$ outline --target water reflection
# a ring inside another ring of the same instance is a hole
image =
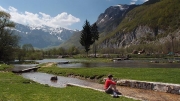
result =
[[[66,87],[67,82],[68,83],[72,83],[86,86],[93,84],[93,82],[89,82],[84,80],[81,80],[76,78],[72,78],[60,76],[56,76],[58,77],[58,80],[54,82],[49,79],[53,76],[55,75],[44,73],[37,72],[33,72],[31,73],[23,73],[22,76],[27,79],[30,79],[41,84],[49,84],[47,85],[55,87],[59,87],[63,88],[61,87]]]
[[[63,62],[70,62],[67,64],[58,64],[57,66],[61,68],[79,68],[86,67],[84,68],[93,67],[111,67],[120,68],[124,67],[133,68],[180,68],[179,64],[180,64],[180,63],[172,63],[168,63],[168,60],[166,59],[155,59],[149,60],[151,59],[147,60],[126,60],[111,62],[106,63],[100,62],[101,63],[97,62],[88,62],[87,60],[83,60],[82,62],[82,60],[74,59],[45,59],[41,60],[36,60],[36,62],[43,63],[52,62],[56,63]],[[23,69],[21,68],[26,68],[38,65],[36,64],[30,64],[24,65],[22,64],[18,65],[16,64],[14,69],[19,70]],[[149,62],[151,61],[157,61],[160,63]]]
[[[62,64],[57,65],[58,67],[63,68],[78,68],[87,67],[85,68],[92,67],[113,67],[120,68],[124,67],[133,68],[180,68],[179,63],[169,63],[165,62],[155,63],[150,62],[150,60],[121,60],[123,61],[118,61],[106,63],[97,63],[99,62],[94,63],[90,63],[86,62],[78,63]]]
[[[66,61],[71,62],[75,62],[80,60],[76,59],[44,59],[42,60],[36,60],[37,63],[38,61],[41,65],[41,63],[54,62],[56,63],[61,62],[68,62]]]

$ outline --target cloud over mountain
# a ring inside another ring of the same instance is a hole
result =
[[[131,0],[130,4],[136,4],[138,2],[145,2],[149,0]]]
[[[35,14],[27,11],[23,12],[19,12],[16,8],[10,6],[8,9],[6,9],[0,6],[0,10],[6,11],[6,12],[10,13],[11,17],[11,20],[18,23],[26,25],[37,26],[47,25],[46,26],[57,28],[55,27],[62,27],[67,28],[73,24],[81,21],[80,20],[80,19],[75,17],[75,16],[72,15],[65,12],[60,13],[53,17],[49,15],[42,12],[37,13]]]

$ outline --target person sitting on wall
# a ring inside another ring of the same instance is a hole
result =
[[[104,88],[106,93],[108,94],[112,94],[115,95],[113,94],[117,95],[120,94],[116,87],[116,81],[113,80],[113,75],[109,74],[111,75],[108,75],[108,77],[105,82]]]

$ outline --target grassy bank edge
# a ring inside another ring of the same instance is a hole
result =
[[[42,67],[37,71],[44,72],[56,75],[65,76],[75,76],[87,79],[97,79],[100,81],[109,74],[113,74],[116,79],[127,79],[144,81],[157,82],[169,83],[180,84],[180,80],[179,82],[180,76],[180,69],[178,68],[121,68],[107,67],[89,68],[60,68],[54,65],[47,67],[40,66]]]

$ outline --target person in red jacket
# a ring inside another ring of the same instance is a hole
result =
[[[108,75],[108,77],[105,82],[104,88],[106,93],[111,94],[115,92],[119,92],[118,91],[116,87],[116,81],[113,81],[112,77],[113,79],[113,75]]]

